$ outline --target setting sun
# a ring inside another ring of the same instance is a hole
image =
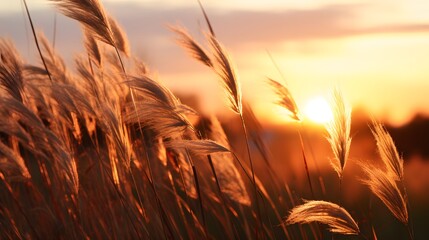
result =
[[[304,109],[304,113],[307,118],[312,121],[318,123],[325,123],[329,122],[332,118],[332,112],[329,105],[326,100],[322,97],[317,97],[310,99]]]

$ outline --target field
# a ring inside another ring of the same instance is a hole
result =
[[[204,9],[200,4],[204,39],[196,39],[186,28],[168,25],[177,40],[177,45],[217,78],[224,91],[224,97],[230,113],[228,118],[207,114],[194,99],[176,96],[130,49],[126,34],[116,20],[110,17],[98,0],[51,0],[60,13],[76,21],[82,27],[84,52],[77,53],[73,64],[68,66],[42,32],[36,31],[31,20],[31,9],[25,7],[40,64],[32,64],[23,59],[11,40],[0,39],[0,213],[0,239],[394,239],[423,239],[428,237],[429,212],[426,182],[427,164],[409,160],[420,156],[405,155],[398,150],[394,140],[398,129],[384,125],[376,119],[352,109],[339,89],[332,89],[330,106],[334,115],[325,125],[313,125],[305,121],[291,91],[283,80],[267,79],[266,83],[278,100],[276,104],[288,114],[288,121],[280,125],[261,124],[259,115],[243,98],[238,72]]]

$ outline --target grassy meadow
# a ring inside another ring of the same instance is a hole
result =
[[[119,23],[108,14],[98,0],[50,0],[60,13],[76,21],[81,27],[84,38],[81,43],[85,50],[76,54],[74,64],[68,66],[48,40],[31,21],[31,9],[25,8],[39,60],[37,65],[27,62],[9,39],[0,38],[0,239],[394,239],[423,239],[429,235],[425,231],[424,202],[414,206],[407,184],[407,173],[402,156],[384,125],[375,119],[365,119],[356,128],[351,108],[338,88],[332,91],[331,106],[334,118],[322,128],[305,126],[291,90],[280,80],[266,79],[279,106],[289,113],[290,122],[280,129],[265,129],[256,113],[243,99],[238,73],[201,4],[204,40],[198,42],[186,28],[169,25],[170,30],[177,40],[177,47],[188,53],[189,57],[206,66],[207,73],[215,75],[224,90],[225,101],[234,117],[223,122],[214,115],[206,115],[184,103],[152,73],[143,60],[135,56]],[[274,140],[270,131],[284,134],[284,140]],[[355,145],[367,148],[353,149]]]

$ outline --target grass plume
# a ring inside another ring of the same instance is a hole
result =
[[[182,31],[175,30],[179,37],[179,42],[182,42],[182,46],[186,48],[189,53],[195,58],[211,68],[218,76],[226,94],[229,104],[231,110],[239,115],[241,120],[243,131],[246,141],[246,146],[249,163],[252,175],[252,179],[255,195],[256,212],[257,212],[255,228],[255,236],[259,238],[259,228],[261,224],[261,212],[258,199],[257,187],[255,178],[255,174],[252,157],[250,149],[248,135],[243,115],[242,97],[241,86],[236,75],[235,70],[229,57],[226,51],[215,35],[214,31],[207,15],[201,3],[199,2],[200,6],[205,18],[209,31],[206,35],[206,39],[211,49],[211,53],[212,57],[207,57],[206,51],[202,49],[198,43]],[[208,64],[207,59],[214,59]]]
[[[84,37],[85,47],[87,52],[90,57],[96,64],[99,68],[101,65],[101,55],[99,46],[96,40],[90,32],[86,30],[84,30]]]
[[[4,39],[0,39],[0,84],[3,89],[12,97],[19,101],[23,101],[24,86],[23,69],[23,62],[20,57],[11,41],[8,41]]]
[[[397,219],[406,225],[408,224],[408,213],[405,200],[394,179],[388,173],[387,175],[385,171],[366,164],[362,164],[362,167],[368,178],[362,181],[367,185],[368,185],[373,194],[377,196],[386,206]]]
[[[177,27],[170,27],[171,30],[175,32],[178,36],[178,42],[182,47],[186,49],[191,57],[196,59],[205,65],[211,68],[213,67],[213,64],[211,59],[205,49],[198,43],[187,33],[185,29]]]
[[[126,39],[117,24],[115,20],[111,19],[106,13],[99,0],[49,0],[54,3],[63,14],[80,22],[87,31],[89,31],[99,40],[118,49],[127,55],[129,51]]]
[[[377,148],[382,161],[386,167],[388,172],[389,173],[395,176],[396,180],[403,181],[403,159],[400,157],[395,145],[390,135],[383,126],[383,125],[373,120],[372,126],[371,130],[375,139],[377,144]]]
[[[172,149],[187,149],[192,152],[203,155],[210,154],[221,153],[230,152],[230,150],[214,141],[210,140],[175,140],[171,141],[165,142],[165,146]]]
[[[241,90],[240,83],[237,78],[235,72],[228,55],[227,54],[223,47],[213,35],[209,35],[209,41],[214,51],[214,57],[216,61],[215,70],[218,75],[221,79],[222,84],[227,94],[229,101],[231,109],[235,112],[241,115],[242,113],[242,95]]]
[[[410,239],[414,239],[414,235],[409,215],[409,210],[410,206],[404,180],[404,172],[403,160],[400,156],[390,135],[384,127],[373,119],[371,130],[377,144],[377,149],[385,169],[381,170],[375,168],[370,170],[368,166],[363,166],[363,168],[367,174],[367,179],[363,181],[368,185],[373,193],[385,204],[395,217],[407,227]]]
[[[291,113],[292,120],[293,119],[297,121],[300,121],[299,113],[298,108],[294,99],[288,88],[286,87],[282,84],[275,80],[268,78],[268,83],[276,93],[276,94],[278,98],[277,104],[285,109]]]
[[[339,90],[335,89],[332,94],[332,101],[333,119],[326,125],[326,129],[328,133],[327,139],[330,145],[334,155],[334,159],[331,159],[331,164],[334,169],[337,173],[340,179],[342,178],[342,173],[345,167],[347,162],[350,149],[351,139],[350,135],[351,115],[351,110],[346,104],[342,95]]]
[[[285,221],[285,224],[307,223],[316,222],[327,224],[330,232],[342,234],[347,235],[359,235],[359,228],[357,224],[351,215],[343,208],[334,203],[323,201],[308,201],[292,209],[289,215]]]

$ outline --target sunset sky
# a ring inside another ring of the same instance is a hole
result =
[[[355,106],[364,108],[374,115],[395,124],[400,124],[410,119],[417,112],[429,113],[429,0],[381,0],[377,1],[341,0],[263,0],[204,0],[203,2],[217,35],[231,55],[243,86],[244,98],[252,102],[254,107],[260,110],[260,115],[273,116],[271,91],[266,84],[267,77],[283,81],[267,52],[270,52],[285,78],[287,83],[299,106],[303,107],[314,98],[328,96],[331,89],[337,86],[342,90],[347,100]],[[174,34],[168,30],[167,25],[179,25],[187,28],[192,35],[201,41],[206,28],[196,0],[144,0],[124,1],[104,0],[104,4],[108,13],[114,16],[125,29],[130,40],[132,52],[147,63],[153,74],[177,91],[186,92],[190,89],[201,97],[208,109],[224,110],[223,104],[218,102],[223,96],[215,76],[206,68],[190,58],[175,42]],[[0,36],[10,38],[14,41],[24,57],[37,61],[35,47],[23,17],[20,1],[0,1]],[[78,25],[58,14],[56,46],[69,63],[81,49],[81,37]],[[52,39],[54,11],[50,3],[43,0],[27,0],[36,26],[42,29],[48,38]]]

